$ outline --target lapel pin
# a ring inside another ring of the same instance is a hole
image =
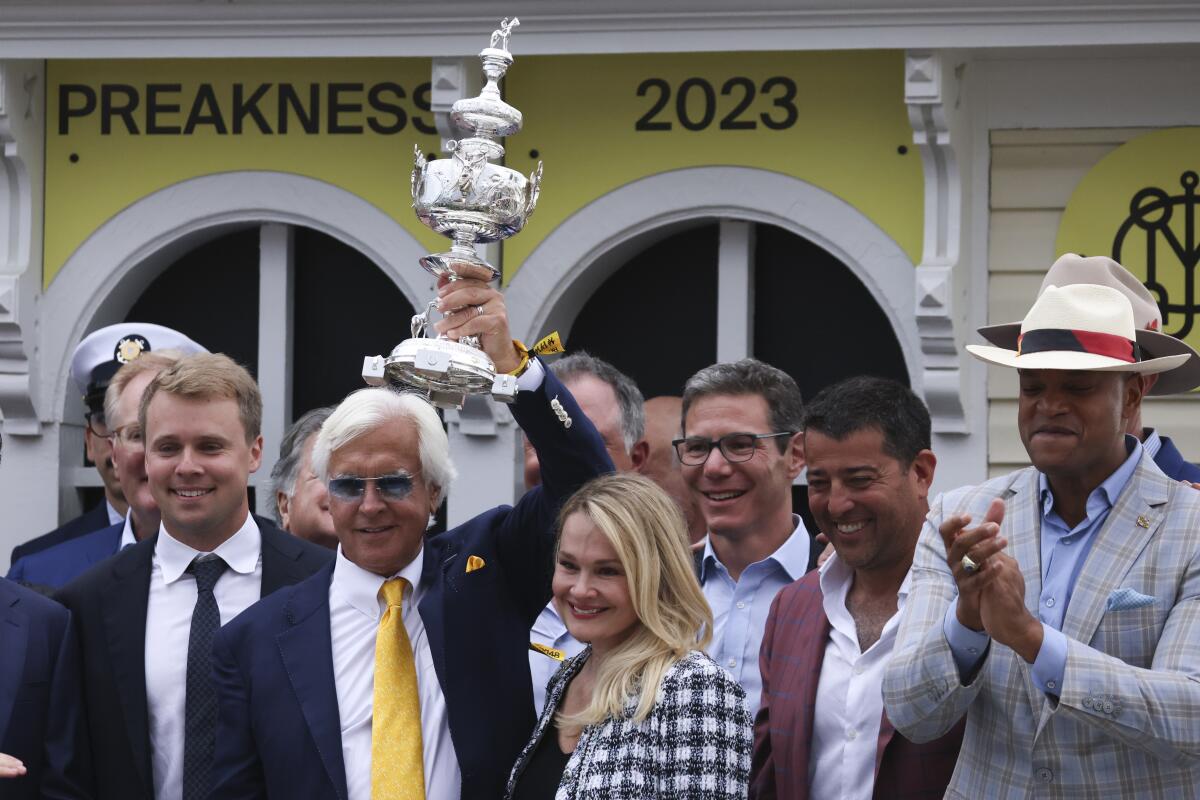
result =
[[[1143,515],[1138,515],[1136,522],[1136,526],[1147,529],[1150,527],[1150,523],[1148,519]]]

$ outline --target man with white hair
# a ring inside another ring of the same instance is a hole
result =
[[[526,657],[529,627],[549,598],[556,515],[561,503],[584,482],[613,468],[603,443],[566,388],[537,361],[529,361],[510,339],[502,297],[478,275],[440,287],[443,307],[455,310],[438,327],[451,338],[476,334],[499,372],[518,374],[519,395],[511,411],[539,453],[543,480],[513,507],[497,507],[443,534],[426,538],[427,519],[441,502],[454,475],[446,435],[434,410],[421,398],[380,388],[360,390],[346,399],[324,424],[313,449],[314,470],[327,484],[339,546],[335,563],[302,583],[252,608],[219,633],[213,650],[220,705],[212,796],[226,798],[465,798],[491,800],[502,795],[505,779],[535,721]]]

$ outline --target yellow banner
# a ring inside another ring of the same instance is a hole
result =
[[[1056,253],[1075,252],[1086,255],[1106,255],[1114,258],[1142,280],[1157,298],[1163,317],[1163,332],[1179,337],[1195,348],[1200,346],[1200,290],[1195,283],[1200,252],[1200,128],[1174,128],[1144,134],[1115,149],[1096,164],[1079,183],[1065,209],[1056,240]]]
[[[923,175],[904,101],[902,52],[825,52],[703,53],[518,57],[505,86],[506,100],[524,113],[524,131],[508,140],[507,165],[528,175],[540,158],[546,166],[538,209],[522,232],[505,244],[504,268],[510,279],[532,250],[566,218],[608,192],[647,175],[693,166],[732,165],[760,168],[800,178],[841,197],[879,225],[919,264],[923,232]]]
[[[414,142],[430,153],[440,149],[429,104],[430,61],[426,59],[239,60],[103,61],[49,61],[48,66],[44,281],[47,287],[67,259],[97,228],[130,204],[160,189],[197,176],[237,170],[268,170],[298,174],[326,181],[358,195],[394,218],[434,252],[446,248],[446,241],[420,224],[411,210],[410,177]]]
[[[523,232],[504,244],[504,274],[508,281],[533,249],[564,220],[607,192],[649,175],[692,166],[739,165],[770,170],[810,182],[844,199],[881,227],[917,262],[922,251],[923,179],[903,100],[903,58],[900,52],[832,52],[518,57],[505,86],[506,98],[524,114],[525,130],[508,141],[507,165],[528,174],[540,158],[547,165],[538,209]],[[196,176],[238,170],[272,170],[309,176],[339,186],[382,209],[435,253],[448,243],[419,224],[412,211],[409,184],[413,143],[428,153],[441,149],[429,107],[429,59],[243,59],[147,61],[49,61],[44,271],[46,286],[85,239],[121,210],[151,193]]]

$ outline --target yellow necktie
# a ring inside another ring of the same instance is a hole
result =
[[[387,607],[381,619],[376,642],[373,703],[371,770],[371,800],[424,800],[423,748],[419,697],[414,657],[411,645],[402,617],[402,596],[409,583],[405,579],[397,578],[385,582],[380,591]]]

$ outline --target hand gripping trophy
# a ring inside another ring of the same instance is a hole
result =
[[[474,244],[501,241],[520,231],[536,206],[542,172],[541,162],[529,177],[493,162],[506,153],[500,139],[518,132],[522,125],[522,113],[501,99],[498,83],[514,61],[507,44],[518,19],[505,19],[480,55],[487,82],[477,97],[460,99],[452,105],[451,120],[464,137],[446,144],[451,157],[428,161],[417,146],[411,182],[414,211],[424,224],[454,241],[448,251],[421,257],[420,264],[436,277],[457,281],[462,265],[481,267],[498,280],[501,272],[479,257]],[[411,320],[412,337],[398,344],[387,357],[370,355],[364,359],[363,380],[372,385],[392,384],[425,392],[436,406],[461,408],[467,394],[489,394],[498,401],[513,402],[517,389],[515,376],[497,373],[490,357],[480,348],[477,337],[464,336],[460,341],[426,336],[430,314],[437,306],[436,299]]]

